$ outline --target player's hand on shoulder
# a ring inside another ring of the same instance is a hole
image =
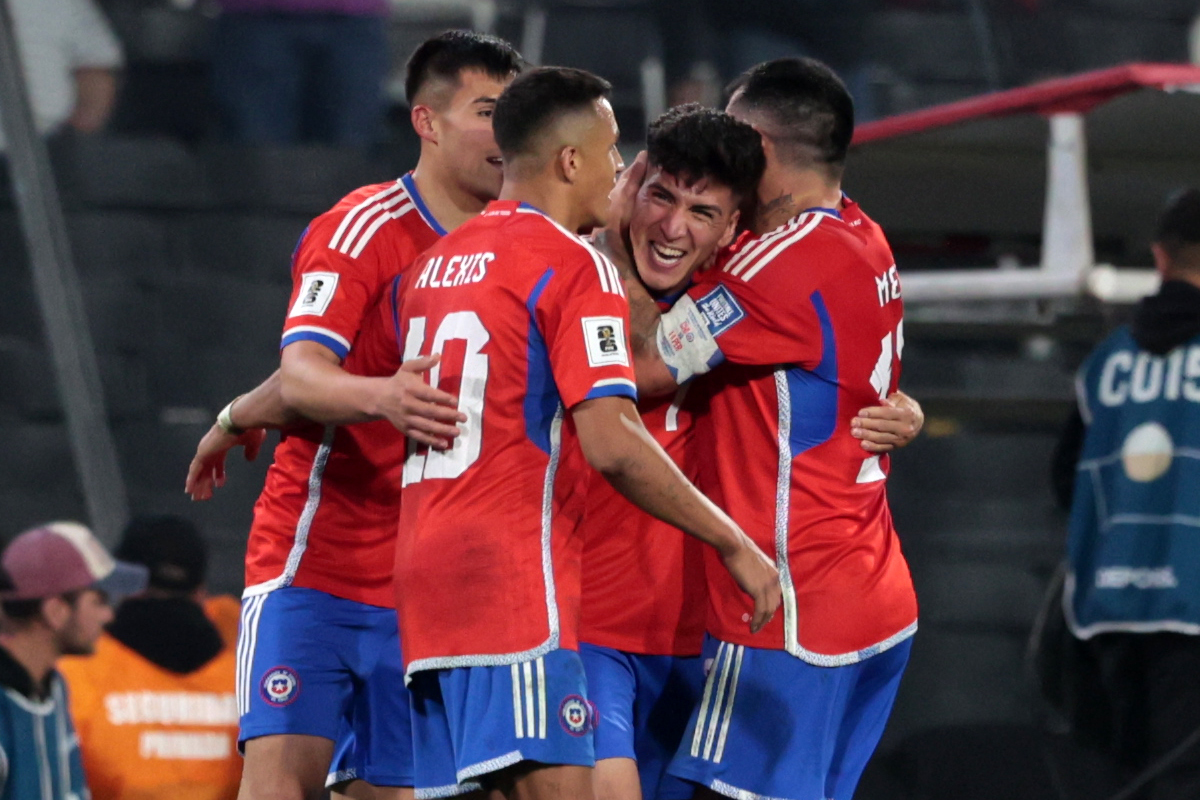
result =
[[[225,461],[227,452],[237,446],[243,447],[245,460],[250,461],[256,460],[266,437],[266,429],[249,429],[238,435],[225,432],[219,425],[214,424],[198,444],[196,453],[190,464],[185,484],[185,491],[195,502],[212,498],[214,488],[224,486],[226,479]]]
[[[777,569],[773,561],[743,532],[741,545],[730,553],[723,555],[724,564],[738,584],[754,601],[754,612],[750,622],[751,633],[757,633],[772,619],[782,601],[782,593]]]
[[[863,449],[873,453],[886,453],[909,444],[919,435],[924,423],[923,409],[916,400],[902,392],[895,392],[883,401],[881,405],[860,410],[851,423],[851,435],[861,440]]]
[[[467,421],[466,415],[458,411],[458,397],[432,387],[424,379],[423,375],[439,363],[440,355],[418,357],[405,362],[388,382],[387,390],[380,401],[379,413],[410,439],[438,449],[447,449],[460,431],[454,424]]]

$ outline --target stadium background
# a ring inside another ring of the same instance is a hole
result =
[[[417,150],[398,88],[384,141],[366,153],[308,146],[247,148],[212,140],[205,45],[213,22],[211,8],[181,0],[100,0],[127,52],[123,91],[106,135],[56,139],[50,148],[130,511],[182,513],[202,525],[214,545],[213,590],[239,592],[245,532],[270,454],[255,464],[231,463],[229,483],[212,502],[192,504],[181,490],[193,448],[221,405],[271,372],[289,288],[288,259],[305,223],[351,188],[397,175],[415,163]],[[1072,372],[1088,350],[1130,307],[1083,297],[908,304],[903,388],[921,400],[929,417],[922,438],[895,459],[889,494],[922,605],[921,628],[891,726],[859,797],[1055,797],[1055,781],[1076,785],[1105,770],[1043,730],[1025,665],[1027,639],[1047,584],[1063,554],[1065,516],[1056,508],[1048,476],[1053,446],[1072,403]],[[1186,62],[1195,0],[884,0],[857,3],[855,91],[872,116],[885,117],[1039,80],[1134,62]],[[1000,143],[967,151],[925,153],[920,169],[901,169],[887,151],[862,144],[851,157],[846,186],[893,237],[903,272],[1037,262],[1041,243],[1044,165]],[[646,116],[662,105],[679,70],[672,53],[690,12],[685,4],[622,1],[530,4],[461,0],[396,1],[390,26],[395,70],[417,41],[448,26],[488,27],[542,62],[588,67],[613,80],[627,156],[636,152]],[[40,520],[88,516],[28,267],[11,181],[0,174],[0,533],[9,536]],[[1170,109],[1155,117],[1141,146],[1119,155],[1125,171],[1149,164],[1144,180],[1093,195],[1097,260],[1125,266],[1149,266],[1148,239],[1156,204],[1173,186],[1198,182],[1196,153],[1160,142],[1196,140],[1195,116]],[[812,27],[790,32],[818,57],[826,42],[820,2],[804,2]]]

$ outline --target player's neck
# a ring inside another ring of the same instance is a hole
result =
[[[575,210],[575,203],[556,185],[548,185],[546,181],[512,179],[506,178],[500,193],[500,200],[526,203],[534,207],[571,232],[576,232],[582,223]]]
[[[759,206],[756,212],[753,229],[757,235],[765,234],[785,224],[809,208],[840,208],[842,196],[840,182],[830,182],[827,177],[816,172],[807,170],[779,170],[765,174],[759,188]]]
[[[451,231],[482,212],[488,201],[463,190],[446,171],[440,169],[428,159],[421,158],[413,172],[413,180],[422,199],[435,220],[447,231]]]

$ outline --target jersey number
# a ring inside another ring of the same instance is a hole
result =
[[[461,432],[449,450],[433,450],[410,440],[403,472],[402,486],[407,486],[427,478],[458,478],[479,458],[482,442],[482,420],[486,387],[489,371],[489,358],[481,351],[491,338],[476,313],[471,311],[449,313],[441,322],[433,338],[429,353],[445,353],[447,343],[460,341],[464,344],[460,386],[458,393],[458,410],[467,416],[467,421],[458,425]],[[427,321],[425,317],[415,317],[410,320],[403,353],[404,362],[418,357],[424,349]],[[443,371],[452,372],[454,366],[443,360],[430,371],[430,384],[437,388]]]
[[[904,344],[903,321],[900,321],[894,333],[890,332],[882,338],[880,354],[870,376],[870,383],[880,400],[885,400],[890,390],[895,364],[900,362]],[[864,460],[857,479],[857,483],[868,483],[887,479],[879,464],[879,456],[871,456]]]

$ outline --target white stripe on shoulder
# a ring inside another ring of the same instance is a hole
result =
[[[779,242],[768,252],[746,270],[742,277],[743,281],[748,281],[756,275],[784,250],[809,235],[828,215],[817,213],[804,226]]]
[[[372,205],[386,200],[390,196],[397,193],[407,198],[407,192],[401,180],[398,179],[395,183],[383,190],[369,197],[354,207],[344,216],[328,246],[331,249],[339,249],[339,244],[349,227],[353,224],[359,215]]]
[[[353,258],[357,258],[381,226],[389,220],[397,219],[414,210],[416,206],[410,202],[402,205],[393,211],[379,215],[363,233],[359,238],[349,254]]]
[[[739,275],[749,263],[781,238],[790,234],[807,221],[808,214],[801,215],[782,226],[752,242],[747,248],[738,253],[723,267],[723,271],[735,276]]]
[[[567,238],[584,249],[592,259],[598,274],[599,280],[603,291],[623,297],[625,293],[619,271],[613,263],[587,240],[570,231],[548,216],[535,210],[518,208],[518,213],[527,213],[538,214],[557,229]]]

